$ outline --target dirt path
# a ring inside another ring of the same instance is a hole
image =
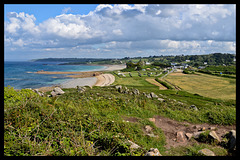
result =
[[[115,77],[111,74],[102,74],[97,76],[96,76],[98,80],[97,81],[95,85],[96,86],[108,86],[112,84],[115,80]]]
[[[166,90],[167,88],[155,80],[155,79],[148,78],[146,79],[145,80],[154,85],[159,86],[159,90]]]
[[[192,145],[195,143],[199,143],[196,141],[190,141],[185,137],[185,141],[181,142],[180,143],[177,139],[177,132],[183,132],[185,136],[186,132],[187,133],[194,134],[192,133],[197,132],[204,127],[207,131],[208,130],[212,127],[216,127],[215,131],[221,141],[222,139],[223,134],[224,135],[231,130],[236,130],[236,125],[230,126],[226,126],[209,124],[203,123],[205,124],[194,124],[186,122],[180,122],[161,116],[157,115],[152,118],[149,118],[149,120],[154,122],[156,126],[156,127],[161,128],[161,129],[164,133],[166,138],[166,146],[165,144],[166,149],[171,149],[169,148],[174,147]],[[141,119],[134,117],[124,117],[124,119],[129,121],[130,122],[137,122]]]
[[[162,129],[166,137],[166,142],[167,144],[165,146],[168,150],[170,147],[185,146],[191,143],[191,142],[186,139],[186,141],[184,142],[177,142],[176,140],[177,132],[182,131],[184,134],[189,133],[194,134],[192,133],[196,132],[204,127],[205,127],[206,130],[210,128],[211,127],[215,127],[216,129],[216,133],[219,137],[221,141],[223,135],[224,135],[229,131],[233,129],[236,130],[236,126],[235,125],[231,126],[225,126],[209,124],[203,123],[205,124],[193,124],[186,122],[180,122],[161,116],[154,116],[155,120],[155,122],[154,122],[156,126],[157,127]]]

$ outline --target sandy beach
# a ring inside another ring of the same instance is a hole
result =
[[[59,85],[61,88],[74,88],[78,86],[106,86],[110,85],[115,81],[115,77],[111,74],[103,74],[103,71],[111,71],[124,69],[127,66],[125,65],[106,65],[104,66],[108,67],[103,70],[96,71],[80,72],[61,72],[53,71],[55,72],[45,71],[38,71],[34,73],[39,74],[68,74],[70,75],[65,75],[65,77],[69,77],[74,78],[74,79],[64,82]],[[53,87],[42,87],[38,90],[44,92],[52,90]]]

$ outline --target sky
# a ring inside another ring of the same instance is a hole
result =
[[[231,53],[236,54],[236,4],[138,4],[53,4],[4,4],[4,60],[28,60],[40,58],[48,58],[52,57],[59,58],[108,58],[141,57],[168,55],[195,55],[215,53]]]

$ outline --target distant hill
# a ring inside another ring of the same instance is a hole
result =
[[[41,59],[34,59],[30,61],[37,62],[67,62],[65,63],[69,62],[67,63],[79,62],[84,63],[96,61],[110,60],[111,59],[96,58],[45,58]]]
[[[178,63],[176,64],[186,63],[193,66],[212,65],[224,65],[222,64],[229,65],[235,65],[236,63],[236,54],[222,53],[210,53],[212,54],[200,55],[175,55],[177,56],[169,55],[164,56],[166,55],[143,57],[125,57],[121,59],[116,59],[112,58],[106,59],[108,58],[51,58],[35,59],[30,61],[37,62],[66,62],[60,65],[67,65],[88,64],[117,64],[122,64],[126,63],[131,62],[137,63],[138,61],[143,60],[144,62],[157,63],[162,63],[165,65],[169,65],[172,63]]]

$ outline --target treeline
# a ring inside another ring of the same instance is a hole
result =
[[[63,62],[75,64],[82,63],[92,62],[101,61],[107,61],[112,59],[95,58],[44,58],[42,59],[35,59],[31,61],[36,62]]]
[[[123,58],[126,60],[137,59],[147,59],[149,63],[150,62],[153,63],[160,62],[164,64],[177,63],[188,63],[189,65],[196,66],[200,66],[204,64],[204,62],[207,62],[208,65],[224,65],[222,64],[228,65],[232,65],[237,63],[233,60],[236,56],[235,54],[225,53],[211,53],[213,54],[199,55],[185,55],[169,56],[162,56],[164,55],[158,56],[140,57],[131,58],[127,57]],[[189,62],[186,62],[186,60],[189,60]]]
[[[163,55],[159,56],[139,57],[135,57],[129,58],[131,57],[125,57],[121,59],[117,59],[111,58],[107,59],[101,58],[52,58],[36,59],[31,61],[38,62],[66,62],[66,64],[87,64],[91,63],[96,64],[121,64],[128,63],[133,66],[131,68],[135,65],[135,67],[141,66],[141,64],[134,64],[133,62],[133,61],[137,62],[141,60],[144,60],[145,62],[149,62],[153,65],[161,67],[166,67],[170,65],[172,63],[177,63],[179,64],[184,63],[188,63],[189,65],[197,67],[198,66],[204,65],[204,63],[207,63],[207,65],[224,65],[222,64],[229,65],[235,65],[236,63],[234,60],[236,56],[236,54],[222,53],[211,53],[213,54],[201,55],[190,55],[164,56]],[[133,63],[132,64],[130,64],[131,61]]]

